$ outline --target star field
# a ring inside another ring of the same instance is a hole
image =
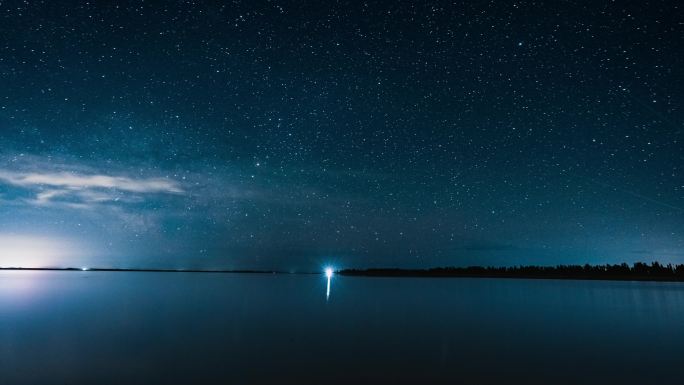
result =
[[[26,264],[131,267],[201,267],[315,269],[330,262],[348,267],[388,266],[483,265],[632,262],[638,260],[684,262],[683,92],[684,56],[682,7],[676,1],[608,2],[553,1],[489,2],[294,2],[282,1],[213,3],[198,1],[167,2],[125,1],[113,3],[53,1],[0,1],[0,235],[62,240],[70,249],[58,258],[27,259]]]

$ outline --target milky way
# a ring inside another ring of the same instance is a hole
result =
[[[65,244],[52,256],[18,256],[14,241],[12,261],[0,259],[0,265],[56,266],[318,269],[330,263],[340,267],[594,263],[646,261],[684,262],[684,124],[684,55],[682,10],[677,1],[609,2],[416,2],[233,2],[222,6],[210,1],[167,2],[165,6],[144,2],[1,1],[0,16],[0,239]]]

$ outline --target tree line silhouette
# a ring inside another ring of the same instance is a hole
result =
[[[648,264],[641,262],[637,262],[630,266],[626,263],[619,264],[591,265],[526,266],[496,267],[471,266],[467,267],[442,267],[423,269],[378,268],[368,269],[349,269],[338,271],[337,274],[353,276],[422,277],[481,277],[504,278],[576,279],[617,280],[670,281],[684,281],[684,264],[675,265],[669,264],[665,265],[655,262]]]

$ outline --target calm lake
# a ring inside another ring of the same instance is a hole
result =
[[[452,384],[529,383],[548,384],[683,384],[684,377],[684,284],[678,283],[450,278],[374,278],[333,276],[328,299],[325,275],[220,274],[107,272],[56,272],[0,271],[0,384],[211,384],[356,384],[437,383]]]

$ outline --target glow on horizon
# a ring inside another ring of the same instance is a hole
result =
[[[66,258],[73,255],[76,249],[72,243],[63,239],[44,236],[9,234],[0,234],[0,267],[5,268],[30,268],[53,267]]]

